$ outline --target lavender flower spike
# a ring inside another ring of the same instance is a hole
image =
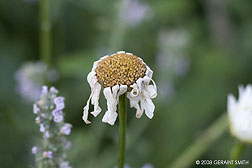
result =
[[[69,162],[65,161],[66,157],[66,149],[70,148],[71,142],[67,140],[65,135],[70,135],[71,131],[72,125],[64,122],[64,114],[63,110],[65,106],[64,101],[64,97],[57,97],[58,91],[52,86],[49,90],[47,86],[43,86],[41,92],[40,100],[37,101],[34,105],[34,114],[36,114],[35,122],[39,125],[42,136],[43,137],[41,145],[37,147],[36,146],[32,148],[32,154],[36,154],[36,160],[37,164],[43,163],[44,167],[72,168],[69,166]]]

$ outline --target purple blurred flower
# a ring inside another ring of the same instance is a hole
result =
[[[36,114],[40,111],[40,110],[35,103],[33,106],[33,113]]]
[[[55,106],[56,104],[56,109],[60,110],[64,109],[65,106],[64,101],[64,97],[56,97],[54,100]]]
[[[51,151],[46,151],[44,152],[43,153],[43,157],[51,159],[53,158],[53,152]]]
[[[31,152],[33,154],[37,154],[38,150],[37,146],[33,146],[35,147],[32,147]]]
[[[73,144],[69,141],[67,141],[65,147],[67,149],[69,149],[72,145]]]
[[[63,97],[57,97],[58,91],[54,87],[48,88],[47,86],[43,86],[41,90],[41,95],[39,100],[35,102],[34,107],[36,115],[35,122],[40,125],[40,130],[43,134],[42,146],[39,148],[39,152],[36,156],[36,160],[37,164],[43,163],[44,167],[51,167],[53,163],[53,165],[58,165],[58,167],[66,168],[70,168],[69,163],[65,161],[66,155],[66,149],[71,147],[71,142],[67,140],[65,135],[69,135],[71,133],[71,129],[72,125],[64,122],[64,114],[62,110],[65,106]],[[54,155],[53,151],[58,151],[61,150]],[[44,158],[52,159],[53,160],[48,160]],[[44,109],[40,111],[36,109]],[[41,159],[41,155],[42,155],[44,159]]]
[[[58,109],[55,109],[55,111],[54,109],[52,113],[53,117],[55,117],[63,114],[62,110]]]
[[[48,87],[46,86],[42,86],[41,95],[42,96],[48,93]]]
[[[50,89],[50,93],[58,93],[58,91],[55,87],[51,87]]]
[[[45,132],[45,129],[44,124],[40,124],[40,132]]]
[[[44,134],[43,138],[46,139],[48,139],[50,136],[49,130],[48,132],[47,130]]]
[[[64,118],[63,115],[56,115],[58,116],[54,116],[53,121],[54,119],[54,122],[58,123],[63,121]]]
[[[38,125],[41,121],[39,116],[38,115],[35,119],[35,121]]]
[[[64,124],[60,131],[61,133],[66,135],[70,135],[72,126],[73,125],[67,123],[65,124]]]
[[[47,65],[42,62],[30,62],[23,64],[19,70],[15,73],[15,79],[17,82],[16,90],[25,100],[29,101],[33,101],[39,99],[40,94],[40,90],[42,85],[45,81],[49,80],[49,76],[51,72],[51,69],[48,68]],[[56,77],[55,80],[57,79]]]

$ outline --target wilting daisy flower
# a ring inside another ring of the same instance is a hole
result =
[[[252,142],[252,85],[247,85],[246,89],[243,86],[239,86],[239,98],[237,101],[233,95],[228,95],[228,108],[227,106],[231,134],[243,142]]]
[[[107,100],[107,110],[104,115],[102,121],[111,125],[115,125],[114,124],[118,115],[117,112],[117,105],[119,101],[119,96],[127,92],[127,96],[130,101],[130,107],[134,107],[137,111],[136,112],[136,117],[139,118],[142,116],[143,112],[151,119],[153,116],[155,107],[152,101],[157,95],[157,90],[156,85],[152,78],[153,71],[144,63],[142,59],[130,53],[126,53],[123,51],[121,51],[109,56],[108,55],[103,57],[98,61],[94,62],[93,67],[87,78],[89,84],[91,88],[91,94],[87,102],[87,104],[84,108],[83,117],[84,122],[88,124],[91,122],[88,120],[89,106],[90,100],[94,107],[94,111],[90,112],[96,117],[101,111],[101,109],[99,106],[99,99],[101,88],[104,87],[103,91],[104,95]],[[152,82],[154,84],[149,84]]]
[[[58,73],[53,69],[49,69],[47,65],[45,63],[38,61],[40,62],[29,62],[22,65],[20,69],[16,72],[15,77],[17,84],[16,90],[25,100],[30,101],[34,101],[38,99],[40,95],[41,86],[47,81],[54,81],[58,79]]]

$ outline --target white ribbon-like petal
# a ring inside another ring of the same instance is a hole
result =
[[[90,124],[91,123],[88,119],[88,116],[89,104],[92,94],[91,94],[88,100],[86,105],[83,109],[83,117],[82,118],[86,124]]]
[[[91,123],[88,119],[89,107],[90,100],[91,100],[91,104],[95,105],[94,106],[94,110],[95,111],[91,112],[95,117],[101,112],[101,108],[99,106],[99,98],[101,87],[101,85],[96,81],[98,81],[96,75],[95,71],[92,71],[88,74],[87,79],[89,84],[91,88],[91,93],[86,105],[83,109],[83,116],[82,118],[86,124],[90,124]]]
[[[93,90],[93,95],[91,100],[91,104],[95,105],[94,106],[94,111],[91,112],[91,115],[92,113],[95,117],[101,112],[101,108],[99,106],[99,99],[101,87],[101,85],[97,82],[94,87]]]
[[[118,93],[118,97],[123,94],[127,91],[127,85],[122,85],[121,84],[120,89]]]
[[[156,97],[157,95],[157,90],[155,82],[148,76],[143,77],[145,78],[139,78],[136,82],[136,84],[131,85],[132,90],[131,91],[131,92],[127,94],[127,96],[130,100],[130,106],[136,108],[137,112],[136,113],[136,117],[139,118],[142,116],[143,112],[151,119],[154,115],[154,111],[155,107],[151,99]],[[149,85],[150,81],[152,81],[153,85]],[[139,102],[140,100],[141,107],[139,106]]]
[[[143,91],[144,99],[141,100],[141,106],[144,110],[146,115],[147,115],[148,118],[152,119],[154,115],[154,111],[155,107],[152,101],[149,97],[147,92],[144,90]]]
[[[146,67],[147,69],[145,75],[149,77],[150,78],[152,78],[153,72],[146,64]]]
[[[88,74],[87,79],[87,80],[92,90],[93,86],[94,88],[95,83],[97,83],[97,81],[96,72],[94,71],[92,71]]]
[[[105,88],[104,91],[104,95],[107,100],[107,105],[108,109],[105,114],[102,120],[102,121],[111,125],[115,125],[114,124],[118,115],[116,111],[117,109],[117,105],[118,103],[117,98],[117,94],[120,87],[118,86],[120,85],[117,85],[112,87],[112,92],[110,87]]]

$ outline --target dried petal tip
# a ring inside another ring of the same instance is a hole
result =
[[[140,58],[130,53],[126,53],[122,51],[121,51],[114,54],[103,59],[99,62],[97,67],[95,70],[97,77],[98,81],[102,86],[107,87],[112,87],[116,85],[127,85],[129,86],[133,84],[140,78],[144,77],[147,69],[145,64],[144,64]]]

